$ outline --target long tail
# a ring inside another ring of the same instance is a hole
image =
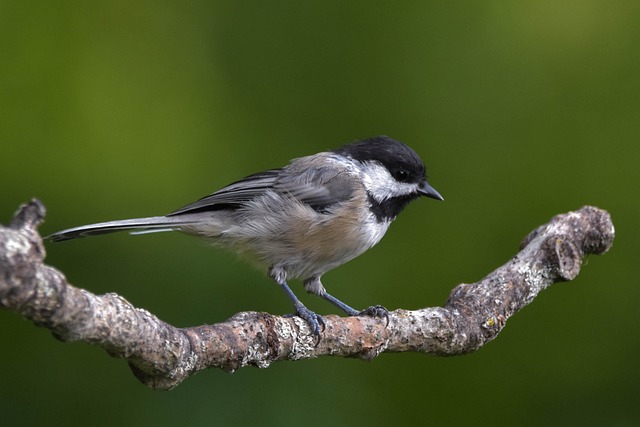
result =
[[[192,224],[198,221],[193,216],[187,215],[173,217],[161,216],[112,221],[86,225],[68,229],[57,232],[45,237],[45,238],[55,242],[96,235],[128,230],[146,231],[150,232],[155,231],[169,231],[178,229],[182,226]]]

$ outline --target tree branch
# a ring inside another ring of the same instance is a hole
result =
[[[317,346],[306,322],[297,317],[288,318],[257,312],[239,313],[222,323],[184,328],[173,327],[143,309],[136,308],[117,294],[96,295],[69,284],[61,272],[44,264],[45,250],[37,228],[44,220],[45,208],[38,200],[21,206],[9,227],[0,226],[0,307],[13,310],[37,325],[49,329],[60,340],[85,342],[102,347],[112,356],[126,359],[138,379],[151,388],[172,389],[188,377],[205,368],[216,367],[231,371],[249,365],[266,368],[274,361],[304,359],[327,355],[354,357],[369,360],[384,352],[414,351],[437,355],[455,355],[474,351],[496,337],[505,325],[507,319],[533,300],[539,292],[556,282],[572,280],[578,275],[584,255],[605,253],[613,244],[614,228],[608,213],[595,207],[584,207],[577,211],[555,216],[549,223],[534,230],[523,240],[520,251],[508,262],[477,283],[460,285],[454,288],[444,306],[411,311],[399,309],[389,313],[389,324],[385,328],[385,320],[367,317],[351,317],[325,316],[326,327]]]

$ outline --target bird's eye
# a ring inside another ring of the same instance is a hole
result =
[[[409,173],[407,170],[401,169],[397,169],[399,170],[394,171],[393,176],[395,179],[401,182],[406,182],[409,178]]]

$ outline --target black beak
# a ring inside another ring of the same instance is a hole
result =
[[[442,201],[444,201],[444,199],[439,193],[436,189],[431,186],[425,181],[423,181],[420,185],[418,191],[419,194],[430,198]]]

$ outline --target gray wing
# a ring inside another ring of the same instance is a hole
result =
[[[293,197],[319,211],[323,211],[332,205],[347,200],[352,197],[357,184],[356,178],[350,175],[343,169],[338,168],[316,167],[304,168],[299,162],[295,162],[283,168],[270,170],[252,175],[231,184],[212,194],[167,215],[172,216],[190,213],[229,209],[237,209],[249,201],[264,194],[268,191],[275,191]]]
[[[358,184],[357,179],[342,168],[330,167],[312,167],[300,172],[296,170],[298,165],[293,164],[291,168],[285,171],[278,179],[274,185],[275,189],[284,194],[287,194],[307,204],[317,211],[322,212],[326,211],[330,206],[346,201],[352,198]]]
[[[140,230],[163,231],[178,229],[183,226],[199,222],[201,218],[197,215],[189,215],[205,211],[239,208],[249,201],[271,191],[294,198],[320,212],[324,212],[331,206],[351,199],[359,184],[358,178],[344,168],[334,164],[328,167],[321,156],[316,155],[295,161],[284,168],[271,170],[255,174],[233,183],[212,194],[182,208],[166,216],[120,220],[87,225],[64,230],[46,237],[53,241],[58,241],[125,230]]]
[[[171,216],[189,213],[205,211],[237,208],[247,202],[273,188],[281,169],[274,169],[248,176],[221,189],[210,195],[206,196],[195,202],[185,206],[171,213],[166,216]]]

